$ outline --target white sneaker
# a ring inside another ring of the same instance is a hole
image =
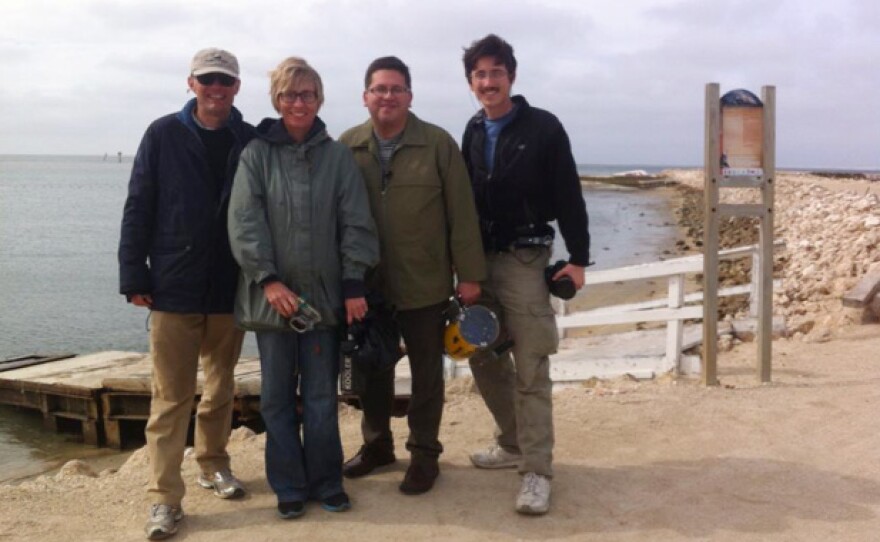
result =
[[[489,469],[496,469],[518,467],[519,463],[523,455],[508,452],[497,444],[493,444],[487,449],[476,452],[470,455],[470,459],[473,465],[478,468]]]
[[[183,519],[183,511],[180,506],[176,506],[161,504],[152,504],[150,514],[145,526],[145,534],[147,539],[152,540],[160,540],[168,538],[172,536],[177,532],[178,524]]]
[[[232,473],[228,468],[211,473],[201,473],[197,480],[199,485],[206,489],[212,489],[216,497],[224,499],[237,499],[242,497],[247,493],[242,483]]]
[[[548,512],[551,491],[550,480],[548,477],[531,472],[527,472],[523,477],[521,489],[516,502],[516,511],[522,514],[533,515],[541,515]]]

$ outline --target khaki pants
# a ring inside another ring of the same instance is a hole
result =
[[[235,328],[233,314],[182,314],[154,311],[151,316],[150,344],[153,362],[150,416],[146,428],[146,438],[151,468],[148,494],[152,503],[179,505],[185,493],[185,485],[181,475],[181,465],[196,391],[198,363],[202,364],[205,381],[197,411],[194,440],[196,459],[203,471],[210,472],[229,467],[229,458],[226,447],[230,432],[234,393],[233,371],[240,354],[244,332]]]
[[[546,476],[552,476],[552,451],[554,443],[552,408],[552,384],[549,373],[549,355],[557,351],[558,335],[555,319],[543,273],[549,261],[550,250],[541,248],[530,248],[488,255],[489,278],[483,286],[483,297],[479,302],[495,310],[505,331],[499,339],[499,343],[509,336],[515,343],[512,350],[499,357],[490,352],[481,352],[470,360],[471,369],[477,386],[496,423],[496,441],[506,451],[523,454],[520,473],[533,472]]]

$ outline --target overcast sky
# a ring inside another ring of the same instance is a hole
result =
[[[188,96],[185,82],[193,52],[208,45],[226,48],[238,56],[242,69],[242,87],[235,103],[251,123],[275,114],[268,100],[268,71],[289,55],[303,56],[322,74],[327,99],[320,113],[333,136],[367,118],[361,99],[364,69],[375,57],[394,54],[409,64],[413,78],[413,111],[425,120],[439,124],[459,140],[465,122],[479,107],[468,89],[461,61],[462,47],[494,31],[513,44],[519,65],[514,91],[556,114],[567,128],[578,163],[617,164],[701,165],[702,159],[705,84],[718,81],[722,92],[742,87],[759,94],[763,84],[777,88],[777,166],[880,169],[880,68],[880,3],[875,0],[541,0],[329,0],[249,1],[155,0],[2,0],[0,7],[0,104],[0,154],[133,154],[147,125],[158,116],[180,109]]]

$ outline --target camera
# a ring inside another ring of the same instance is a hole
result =
[[[565,260],[558,260],[553,264],[545,268],[544,274],[545,280],[552,295],[561,299],[568,300],[574,297],[576,293],[576,287],[571,277],[565,275],[554,281],[553,276],[568,264]]]

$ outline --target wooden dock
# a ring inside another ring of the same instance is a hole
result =
[[[149,419],[152,362],[149,354],[123,351],[106,351],[87,355],[29,356],[0,362],[0,404],[41,411],[45,428],[60,432],[80,433],[85,444],[123,449],[133,431],[142,434],[144,424]],[[245,425],[258,429],[263,426],[259,412],[261,379],[259,357],[241,357],[235,369],[235,392],[232,424]],[[408,364],[405,359],[399,364],[393,415],[404,416],[409,403],[410,387]],[[196,404],[201,395],[204,377],[200,368],[197,383]],[[341,395],[340,401],[359,407],[358,397]]]
[[[125,426],[136,422],[140,427],[148,420],[151,389],[151,360],[148,354],[120,351],[108,351],[87,355],[62,358],[54,356],[39,361],[39,356],[28,356],[29,364],[0,372],[0,404],[38,410],[42,413],[44,426],[52,430],[68,432],[81,432],[85,444],[121,448],[125,446]],[[258,358],[242,357],[235,369],[235,400],[233,423],[237,425],[259,422],[260,369]],[[203,383],[203,373],[198,372],[197,400],[200,396]]]

